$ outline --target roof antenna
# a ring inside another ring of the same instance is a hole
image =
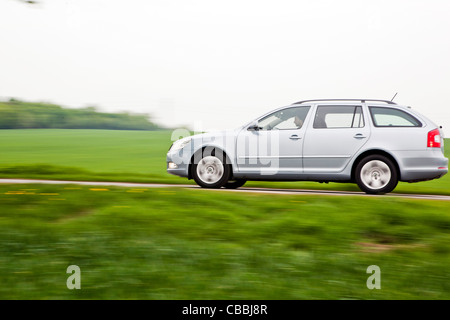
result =
[[[395,94],[391,100],[391,103],[393,101],[396,96],[397,96],[398,92],[396,93]]]

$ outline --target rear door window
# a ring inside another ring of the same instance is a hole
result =
[[[369,107],[373,122],[376,127],[421,127],[422,123],[417,119],[413,116],[401,110],[392,108],[380,107]]]
[[[313,125],[313,128],[360,128],[364,127],[364,121],[361,106],[318,106],[317,109]]]

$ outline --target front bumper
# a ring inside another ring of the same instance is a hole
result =
[[[174,175],[187,178],[189,175],[189,165],[190,157],[184,155],[183,150],[179,150],[174,152],[170,150],[167,154],[166,161],[166,168],[168,173]]]

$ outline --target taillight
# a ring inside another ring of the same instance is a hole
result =
[[[428,147],[433,147],[440,148],[441,146],[441,141],[439,129],[435,129],[433,130],[428,132],[427,148]]]

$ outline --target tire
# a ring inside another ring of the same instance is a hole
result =
[[[357,184],[362,191],[368,194],[381,194],[388,193],[395,189],[398,183],[398,172],[392,160],[382,155],[371,155],[362,159],[357,165],[355,171],[355,179]]]
[[[194,180],[197,184],[203,188],[220,188],[225,185],[228,181],[230,176],[230,165],[226,164],[224,160],[224,154],[222,153],[215,155],[215,149],[211,153],[207,154],[203,154],[197,164],[193,163],[191,167],[191,174]]]
[[[244,179],[235,179],[237,180],[232,180],[227,182],[224,186],[227,189],[236,189],[244,185],[244,184],[248,181]]]

